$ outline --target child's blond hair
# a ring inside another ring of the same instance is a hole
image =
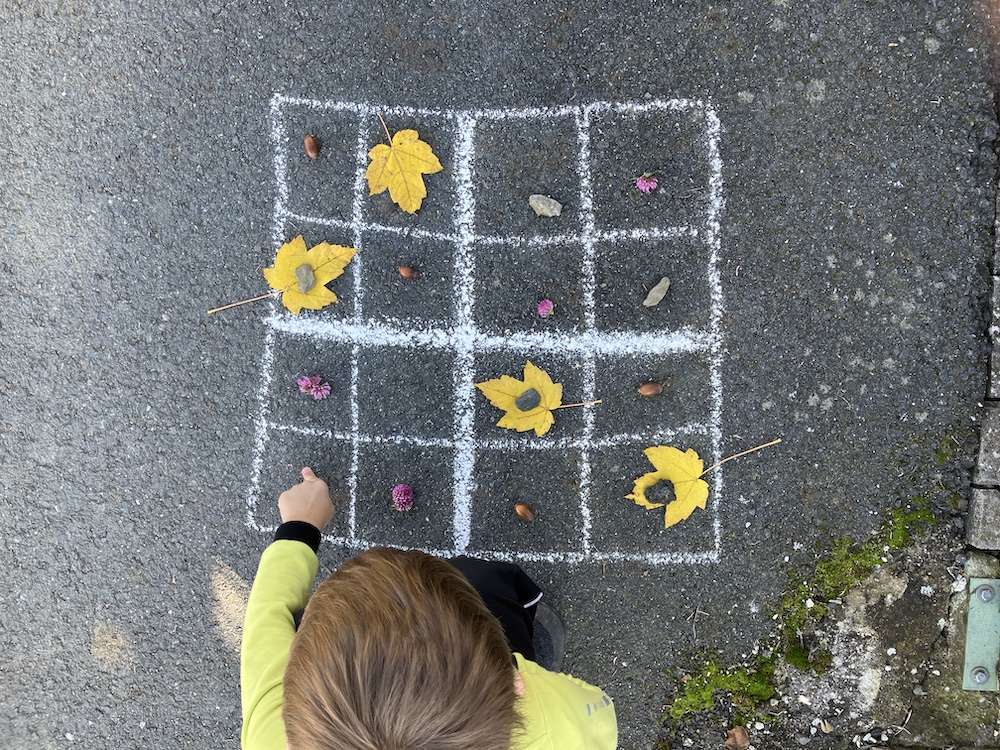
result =
[[[422,552],[374,548],[348,561],[320,585],[306,608],[301,626],[294,639],[284,679],[283,714],[289,746],[293,750],[508,750],[517,721],[511,652],[501,626],[463,575],[447,563]]]

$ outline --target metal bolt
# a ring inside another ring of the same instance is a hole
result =
[[[989,671],[983,667],[975,667],[971,672],[971,680],[977,684],[983,685],[990,679]]]
[[[983,602],[991,602],[995,597],[995,591],[991,586],[984,584],[975,589],[975,593],[978,599]]]

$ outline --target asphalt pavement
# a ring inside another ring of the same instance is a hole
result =
[[[541,586],[568,630],[564,669],[604,687],[617,702],[623,748],[652,748],[671,737],[659,721],[683,671],[711,649],[736,662],[772,631],[771,612],[794,571],[808,571],[842,534],[864,542],[899,504],[925,497],[953,536],[960,531],[987,384],[998,133],[985,21],[961,2],[699,3],[465,3],[411,3],[9,3],[0,35],[0,125],[6,168],[0,171],[0,482],[1,563],[9,581],[1,596],[0,737],[11,748],[237,747],[239,608],[276,517],[274,498],[307,463],[329,479],[341,509],[320,558],[325,571],[371,543],[516,559]],[[281,243],[297,235],[359,248],[346,273],[330,285],[341,302],[295,318],[270,299],[207,316],[206,309],[267,292],[263,274]],[[781,442],[712,471],[707,506],[672,528],[624,497],[650,467],[641,450],[659,444],[695,449],[707,464],[780,437]],[[413,217],[364,187],[365,152],[384,139],[379,114],[391,130],[416,129],[442,161],[443,171],[425,177],[428,197]],[[564,385],[564,402],[602,399],[602,404],[559,411],[545,436],[508,432],[474,383],[520,373],[529,359]],[[328,400],[311,401],[295,384],[305,374],[321,374],[332,386]],[[537,192],[564,204],[560,217],[536,217],[527,202]],[[415,488],[415,511],[396,513],[389,493],[398,482]],[[658,307],[640,304],[663,275],[673,283]],[[634,389],[647,380],[664,383],[664,393],[645,399]],[[321,142],[320,158],[310,160],[300,144],[310,132]],[[645,195],[634,180],[652,170],[661,184]],[[538,513],[529,525],[512,512],[519,500]],[[848,740],[863,728],[844,720],[839,730]],[[536,313],[542,298],[555,302],[551,318]],[[417,280],[399,277],[402,264],[421,269]]]

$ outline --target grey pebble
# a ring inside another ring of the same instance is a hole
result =
[[[308,292],[316,283],[312,267],[308,263],[304,263],[295,268],[295,275],[299,291],[304,294]]]
[[[540,404],[540,393],[534,388],[530,388],[516,397],[515,402],[516,408],[525,412],[535,408]]]
[[[664,275],[660,280],[648,293],[642,304],[646,307],[652,307],[658,305],[662,300],[668,291],[670,284],[670,279]]]
[[[562,204],[551,197],[539,194],[534,194],[529,197],[529,205],[537,215],[547,217],[561,216]]]

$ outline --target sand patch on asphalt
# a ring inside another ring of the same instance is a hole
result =
[[[243,622],[251,587],[230,567],[219,558],[215,558],[210,571],[210,585],[215,605],[212,611],[213,619],[218,635],[231,651],[239,654],[241,643]]]
[[[125,631],[106,621],[102,621],[96,626],[91,639],[90,650],[91,655],[100,670],[114,674],[119,674],[134,671],[135,667],[135,653],[131,638]]]

